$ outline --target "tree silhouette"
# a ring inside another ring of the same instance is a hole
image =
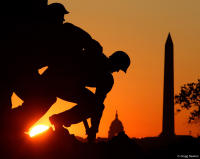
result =
[[[181,108],[182,109],[177,109],[178,113],[179,112],[184,109],[191,110],[188,122],[191,123],[193,121],[200,119],[200,80],[199,78],[197,83],[189,83],[185,84],[182,86],[179,94],[175,96],[175,102],[176,104],[180,104]]]

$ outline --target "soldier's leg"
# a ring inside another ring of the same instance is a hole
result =
[[[62,113],[54,115],[51,117],[50,118],[51,123],[55,125],[62,125],[69,126],[69,125],[78,123],[84,120],[93,116],[93,114],[96,114],[97,109],[98,111],[99,104],[95,95],[89,90],[83,87],[72,91],[70,95],[65,91],[62,96],[60,95],[59,97],[65,100],[72,102],[77,103],[77,105],[70,109]]]
[[[97,99],[99,103],[103,103],[99,105],[98,109],[95,114],[94,113],[91,119],[91,128],[89,129],[88,136],[88,141],[94,142],[92,141],[94,141],[96,137],[96,133],[98,133],[99,126],[102,115],[103,114],[104,106],[103,104],[107,94],[112,88],[113,84],[114,83],[113,78],[111,74],[104,74],[106,75],[102,75],[96,78],[93,87],[96,86],[96,90],[95,94]],[[92,83],[88,83],[88,85],[92,85]]]

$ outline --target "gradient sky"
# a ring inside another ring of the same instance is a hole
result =
[[[200,57],[200,8],[200,0],[167,0],[163,1],[159,0],[104,0],[61,0],[57,1],[53,0],[49,0],[49,3],[55,2],[59,2],[65,5],[70,14],[65,17],[66,21],[78,26],[88,32],[92,37],[100,42],[104,48],[104,52],[108,57],[113,52],[117,50],[122,50],[127,52],[131,58],[132,62],[127,74],[121,73],[114,73],[115,83],[114,87],[108,95],[105,103],[106,107],[103,116],[98,136],[107,137],[109,126],[115,115],[116,109],[119,114],[119,119],[123,122],[126,134],[131,137],[136,137],[155,136],[160,134],[162,127],[162,110],[164,66],[164,46],[168,34],[170,31],[174,45],[175,71],[175,93],[178,93],[181,85],[188,82],[196,82],[200,75],[200,65],[199,61]],[[193,126],[187,126],[187,114],[183,112],[175,115],[175,128],[176,134],[187,134],[191,130],[193,135],[196,135],[198,130]],[[70,108],[71,104],[58,99],[58,101],[46,116]],[[81,136],[85,135],[83,124],[71,127],[71,132]],[[47,124],[47,117],[45,117],[39,122]]]

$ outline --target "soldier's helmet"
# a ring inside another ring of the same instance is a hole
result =
[[[64,6],[65,5],[63,5],[59,3],[53,3],[47,6],[47,8],[49,13],[56,15],[62,15],[67,14],[70,12],[66,10]]]
[[[125,74],[127,70],[130,65],[130,59],[129,57],[125,52],[121,51],[117,51],[113,53],[109,58],[114,66],[115,68],[116,66],[118,70],[119,69],[125,72]]]

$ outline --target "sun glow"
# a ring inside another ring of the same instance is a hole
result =
[[[37,125],[31,129],[29,133],[29,136],[32,137],[36,136],[36,135],[41,133],[49,129],[50,127],[46,125]]]

